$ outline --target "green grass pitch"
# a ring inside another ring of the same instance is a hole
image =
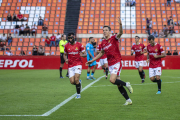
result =
[[[180,90],[180,70],[163,70],[161,78],[163,82],[162,83],[162,94],[156,96],[157,88],[157,84],[150,82],[148,74],[148,70],[145,70],[146,76],[145,83],[141,85],[141,81],[137,70],[122,70],[121,75],[121,79],[124,81],[129,81],[132,85],[134,92],[133,94],[128,93],[133,102],[133,105],[123,106],[125,100],[120,93],[115,85],[112,85],[109,81],[109,76],[107,81],[104,77],[85,90],[81,94],[81,99],[76,100],[74,98],[48,116],[2,116],[5,115],[42,115],[56,106],[71,96],[76,92],[75,86],[71,85],[68,78],[60,79],[58,70],[0,70],[0,120],[180,120],[180,95],[179,97]],[[81,77],[83,88],[94,81],[86,81],[86,70],[83,70]],[[104,75],[102,70],[97,70],[95,73],[95,78],[98,78]],[[66,70],[63,71],[65,78]]]

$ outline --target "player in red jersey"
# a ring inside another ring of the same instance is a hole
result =
[[[66,62],[67,64],[68,62],[68,67],[70,83],[74,85],[76,85],[77,94],[76,99],[82,98],[81,97],[80,93],[81,87],[81,80],[79,80],[82,69],[82,62],[81,55],[84,56],[86,54],[84,48],[84,46],[80,43],[75,41],[74,38],[74,34],[69,33],[68,36],[69,43],[66,44],[64,48],[64,58]],[[68,59],[67,57],[68,54]]]
[[[107,57],[108,63],[110,74],[110,82],[113,84],[117,85],[118,88],[120,92],[124,97],[126,99],[126,103],[123,105],[127,105],[132,104],[132,102],[127,93],[124,87],[122,86],[126,86],[130,93],[133,93],[133,89],[130,84],[129,82],[125,82],[121,80],[120,79],[120,74],[122,66],[121,61],[121,55],[119,49],[119,40],[121,36],[123,33],[122,24],[120,18],[118,18],[118,22],[120,26],[119,31],[119,33],[117,35],[111,36],[111,28],[108,26],[104,26],[103,29],[103,33],[105,37],[101,44],[102,48],[101,52],[94,58],[86,63],[88,65],[92,63],[94,61],[98,59],[104,55],[104,53],[105,53]]]
[[[147,58],[147,62],[149,62],[149,76],[151,81],[153,82],[157,82],[158,88],[158,92],[155,94],[161,94],[161,78],[160,80],[161,72],[161,65],[162,67],[161,58],[162,58],[166,56],[164,51],[161,45],[157,43],[155,43],[154,38],[155,40],[154,36],[150,35],[148,38],[150,44],[147,47],[147,53],[148,51]]]
[[[141,77],[142,81],[143,84],[144,82],[145,76],[145,72],[143,70],[143,66],[144,62],[143,64],[144,57],[144,53],[148,52],[146,51],[146,47],[144,46],[145,45],[139,42],[140,37],[139,36],[135,36],[135,40],[136,44],[132,46],[131,54],[132,56],[135,51],[135,67],[138,69],[140,77]]]
[[[104,54],[100,59],[100,61],[99,61],[102,68],[102,70],[103,68],[106,74],[106,78],[107,80],[108,72],[108,63],[106,55]],[[100,43],[97,47],[97,53],[101,53],[100,52],[102,49],[101,45]],[[103,39],[103,38],[102,37],[102,39]]]

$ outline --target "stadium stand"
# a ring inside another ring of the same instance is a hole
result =
[[[146,18],[152,18],[152,30],[159,31],[163,29],[163,25],[167,25],[167,20],[171,15],[176,24],[180,19],[180,4],[172,1],[171,7],[166,7],[166,0],[136,0],[136,6],[128,7],[125,6],[125,0],[81,0],[79,15],[79,20],[77,25],[77,29],[76,33],[79,41],[85,46],[88,41],[88,36],[93,36],[98,44],[100,43],[99,41],[102,36],[102,29],[104,25],[109,25],[112,29],[112,33],[116,33],[120,30],[116,18],[120,16],[122,21],[124,34],[121,39],[120,48],[122,55],[130,55],[131,46],[134,44],[134,36],[138,34],[141,38],[142,43],[146,45],[148,44],[147,38],[146,27]],[[7,34],[9,33],[14,34],[14,27],[17,23],[19,25],[27,23],[30,27],[34,24],[38,25],[38,20],[40,15],[48,27],[49,38],[52,33],[56,35],[58,32],[63,35],[65,27],[65,21],[67,6],[67,0],[0,0],[0,34],[4,33]],[[32,55],[32,48],[35,44],[38,48],[39,45],[45,46],[45,38],[40,38],[42,31],[42,26],[38,26],[37,31],[37,38],[15,38],[13,35],[13,41],[11,46],[5,45],[12,50],[13,55],[18,55],[22,49],[27,55]],[[180,26],[175,26],[174,28],[176,33],[173,37],[167,38],[156,38],[156,41],[162,45],[166,51],[172,51],[177,50],[180,55],[180,37],[179,32]],[[27,20],[22,22],[18,21],[19,22],[11,21],[12,22],[7,21],[7,16],[9,12],[12,16],[15,12],[17,15],[20,11]],[[58,47],[45,47],[45,53],[51,55],[60,55]],[[6,55],[8,51],[0,51],[0,55]]]

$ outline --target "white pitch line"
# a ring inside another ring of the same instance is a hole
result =
[[[0,115],[1,116],[43,116],[41,115]]]
[[[62,102],[47,112],[41,115],[44,116],[48,116],[57,110],[71,100],[76,96],[76,93],[74,94],[73,95]],[[92,82],[85,87],[83,88],[81,92],[82,92],[90,87],[92,87],[90,86],[97,82],[102,78],[106,76],[105,75],[98,78],[98,79]]]
[[[133,85],[145,85],[158,84],[156,83],[144,83],[140,84],[130,84]],[[98,86],[90,86],[93,87],[101,87],[112,86],[116,86],[114,85],[100,85]],[[162,84],[167,83],[176,83],[180,82],[180,81],[175,81],[173,82],[162,82]]]

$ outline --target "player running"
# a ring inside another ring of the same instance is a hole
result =
[[[104,26],[103,29],[103,33],[105,37],[101,44],[102,48],[101,52],[94,58],[86,63],[87,65],[90,64],[104,55],[104,53],[105,53],[107,57],[108,63],[110,74],[110,82],[113,84],[117,85],[118,88],[120,92],[124,97],[126,99],[126,103],[123,105],[128,105],[132,104],[132,100],[129,97],[124,87],[125,85],[131,94],[132,92],[133,94],[133,89],[130,84],[129,82],[125,82],[121,80],[120,79],[120,74],[122,66],[121,61],[121,55],[119,49],[119,41],[118,41],[123,33],[122,24],[120,18],[118,18],[118,22],[120,26],[119,31],[119,33],[117,35],[111,36],[111,28],[108,26]]]
[[[89,43],[87,43],[86,48],[87,57],[87,61],[93,60],[92,59],[96,56],[94,55],[96,46],[95,43],[94,45],[95,41],[93,37],[92,37],[89,38]],[[93,80],[94,79],[95,81],[94,75],[95,69],[96,71],[96,61],[93,62],[93,63],[88,66],[87,73],[87,80]],[[90,73],[91,67],[93,67],[92,72],[90,77]]]
[[[154,36],[150,35],[148,38],[150,44],[147,47],[147,53],[148,51],[147,58],[147,62],[151,62],[149,64],[149,76],[151,81],[153,82],[157,82],[158,88],[158,92],[155,94],[161,94],[161,84],[162,80],[160,79],[161,73],[162,75],[161,68],[162,64],[161,62],[161,58],[165,57],[166,56],[164,51],[161,45],[157,43],[155,43],[154,38],[155,40]]]
[[[66,44],[64,50],[65,48],[64,53],[64,58],[66,62],[67,64],[68,62],[68,67],[70,83],[74,85],[76,85],[77,95],[75,98],[77,99],[81,98],[80,92],[81,88],[81,80],[79,80],[81,74],[82,68],[82,60],[80,54],[82,51],[82,54],[86,54],[83,46],[81,43],[75,41],[74,38],[74,34],[69,33],[68,36],[69,43]],[[67,56],[68,54],[68,58],[67,60]]]
[[[100,59],[100,64],[102,68],[102,70],[103,68],[106,74],[106,78],[107,80],[108,72],[108,63],[106,55],[104,54]],[[97,47],[97,53],[100,53],[102,49],[101,45],[100,43]],[[103,37],[102,39],[104,39]]]
[[[142,83],[144,83],[145,76],[145,72],[143,70],[143,63],[144,65],[143,61],[144,57],[144,53],[148,52],[147,51],[145,46],[143,46],[145,45],[139,42],[140,37],[139,36],[135,36],[135,40],[136,44],[132,46],[131,54],[132,56],[135,51],[135,67],[138,69],[141,80],[142,78]]]

